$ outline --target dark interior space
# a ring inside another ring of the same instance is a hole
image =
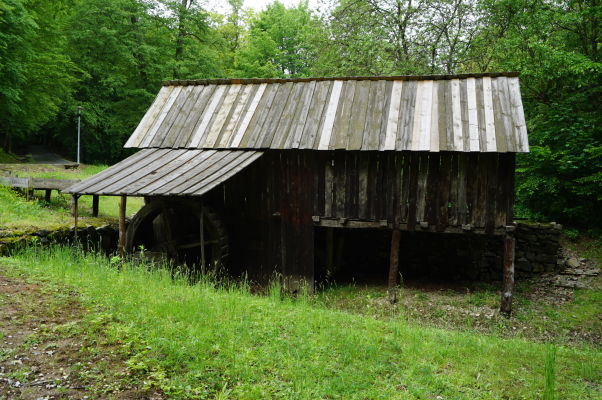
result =
[[[429,282],[433,284],[466,281],[492,281],[501,279],[501,266],[502,242],[498,236],[488,235],[416,232],[401,231],[399,270],[403,281],[409,284]],[[316,228],[315,234],[316,280],[317,285],[346,284],[386,285],[388,276],[391,234],[391,229],[362,229]]]

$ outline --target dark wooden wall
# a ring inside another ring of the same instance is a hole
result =
[[[411,230],[447,231],[455,227],[492,234],[512,221],[515,153],[396,152],[300,151],[282,151],[268,151],[254,164],[208,194],[206,198],[224,217],[231,233],[233,264],[258,271],[265,275],[277,270],[294,281],[304,278],[313,281],[314,227],[330,220],[345,227],[350,221],[373,221],[382,226]]]

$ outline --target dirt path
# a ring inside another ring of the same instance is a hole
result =
[[[0,268],[0,399],[88,399],[105,398],[128,399],[162,399],[161,394],[141,389],[139,380],[129,374],[126,365],[127,356],[119,345],[107,340],[100,325],[96,331],[87,323],[82,323],[87,312],[75,298],[74,294],[65,290],[28,283],[22,280],[4,276]]]

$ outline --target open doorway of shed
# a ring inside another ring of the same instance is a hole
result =
[[[404,285],[425,287],[456,287],[458,282],[499,280],[501,276],[501,242],[498,237],[487,235],[416,232],[401,231],[399,262],[399,272]],[[315,274],[318,287],[333,284],[354,284],[377,286],[386,286],[388,277],[391,236],[391,229],[361,229],[327,228],[318,227],[315,232]]]

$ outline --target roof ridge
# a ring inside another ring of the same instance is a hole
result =
[[[335,77],[290,78],[236,78],[185,80],[167,80],[163,82],[163,86],[212,85],[237,84],[283,83],[293,82],[330,81],[347,81],[354,80],[358,81],[367,80],[376,81],[380,80],[391,81],[395,81],[404,80],[408,81],[419,80],[444,80],[473,78],[492,77],[518,77],[520,72],[487,72],[483,73],[450,74],[442,75],[409,75],[387,76],[357,76]]]

